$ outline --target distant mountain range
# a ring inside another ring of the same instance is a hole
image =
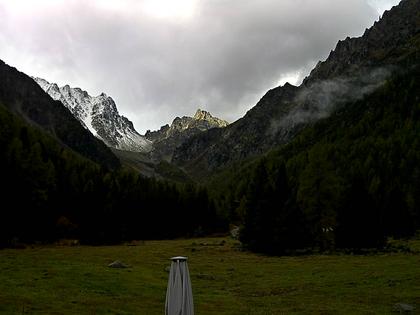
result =
[[[34,79],[44,91],[48,93],[54,100],[58,100],[71,111],[74,116],[81,124],[86,129],[108,146],[117,150],[146,153],[152,161],[157,162],[164,160],[169,162],[172,158],[173,152],[187,139],[201,132],[214,128],[220,128],[228,126],[228,122],[212,116],[209,112],[199,109],[197,111],[193,117],[185,116],[181,117],[176,117],[170,125],[165,125],[156,131],[147,131],[145,136],[139,134],[135,129],[132,122],[127,118],[119,114],[116,104],[112,98],[103,93],[95,97],[91,96],[85,91],[79,88],[72,88],[68,85],[60,87],[55,83],[51,83],[44,79],[36,77]]]
[[[103,93],[95,97],[91,96],[80,88],[72,88],[67,85],[60,87],[41,78],[34,79],[54,100],[59,100],[70,111],[83,127],[110,147],[118,150],[142,153],[141,160],[153,164],[165,161],[177,166],[198,179],[233,163],[264,154],[279,145],[287,144],[304,128],[328,116],[344,104],[361,99],[373,92],[385,83],[387,79],[402,68],[399,64],[404,57],[416,51],[419,29],[419,1],[402,0],[400,5],[384,13],[381,19],[377,22],[359,38],[348,38],[339,42],[327,59],[317,65],[299,87],[288,84],[269,90],[253,108],[247,112],[245,116],[231,124],[221,119],[214,117],[208,112],[199,109],[193,117],[176,117],[171,124],[164,125],[158,131],[147,131],[145,135],[141,135],[137,132],[129,119],[119,114],[117,107],[112,98]]]
[[[41,88],[55,100],[59,101],[68,109],[84,128],[113,149],[142,153],[141,161],[154,164],[165,161],[183,169],[189,174],[198,178],[236,162],[261,155],[280,145],[288,144],[304,128],[328,116],[344,104],[361,99],[383,85],[390,76],[399,71],[401,61],[408,55],[416,53],[419,30],[419,1],[402,0],[400,5],[384,13],[381,19],[377,22],[359,38],[348,38],[339,42],[327,59],[317,65],[299,87],[288,84],[269,90],[253,108],[242,118],[231,124],[223,120],[212,116],[209,112],[198,109],[193,117],[176,117],[171,124],[164,125],[158,131],[147,131],[145,135],[139,134],[129,119],[119,114],[117,107],[112,98],[103,93],[95,97],[91,96],[84,90],[66,85],[62,87],[40,78],[34,78]]]

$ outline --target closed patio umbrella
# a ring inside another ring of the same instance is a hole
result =
[[[172,261],[169,276],[167,291],[166,295],[165,310],[165,315],[194,315],[194,311],[192,291],[188,267],[187,262],[187,257],[177,256],[179,257],[172,257],[171,259]]]

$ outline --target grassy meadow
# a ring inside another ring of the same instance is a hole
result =
[[[163,314],[170,256],[188,255],[196,315],[211,314],[392,314],[394,303],[408,303],[417,307],[414,313],[420,312],[420,241],[411,241],[410,245],[417,253],[383,253],[364,255],[347,255],[341,254],[288,257],[270,257],[239,250],[238,242],[228,238],[204,238],[170,241],[147,241],[129,245],[91,247],[87,246],[36,246],[23,249],[10,249],[0,250],[0,314]],[[116,260],[120,260],[131,267],[126,269],[113,269],[106,266]]]

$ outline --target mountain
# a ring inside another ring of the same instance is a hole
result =
[[[151,148],[151,142],[141,135],[135,130],[132,122],[125,117],[120,115],[113,99],[104,93],[94,97],[79,88],[72,88],[68,85],[61,87],[54,83],[50,83],[44,79],[40,78],[34,78],[44,91],[48,93],[54,100],[58,100],[66,106],[84,127],[110,147],[122,150],[140,152],[148,152]]]
[[[136,239],[150,239],[184,237],[192,236],[198,231],[202,233],[218,232],[223,222],[216,214],[214,204],[203,187],[195,187],[189,184],[188,189],[162,180],[157,181],[153,178],[146,178],[125,168],[110,169],[99,165],[71,149],[57,138],[55,134],[62,135],[60,129],[64,128],[64,134],[75,139],[93,153],[96,146],[106,151],[110,149],[83,128],[67,109],[59,101],[54,101],[29,78],[0,64],[0,197],[1,201],[0,214],[0,248],[41,241],[51,243],[60,239],[77,239],[82,243],[97,244],[113,244]],[[173,180],[179,180],[182,175],[168,169],[160,171],[172,176]],[[64,120],[55,120],[55,115],[69,119],[70,123]],[[67,128],[71,123],[75,125],[75,130]],[[21,77],[15,78],[12,74],[17,74]],[[5,70],[9,70],[11,75],[7,75]],[[14,87],[22,93],[16,93]],[[63,124],[54,125],[56,121]]]
[[[349,102],[326,118],[306,127],[286,145],[279,147],[260,157],[224,170],[213,179],[211,185],[219,195],[217,199],[225,203],[223,207],[231,218],[239,218],[241,227],[241,241],[251,249],[273,254],[293,253],[296,249],[313,248],[328,250],[338,248],[355,249],[384,248],[389,238],[405,238],[413,236],[420,227],[420,143],[419,139],[420,121],[420,67],[418,57],[412,56],[409,68],[392,74],[383,85],[362,99]]]
[[[416,51],[418,48],[415,44],[418,40],[418,36],[420,29],[420,2],[417,0],[402,0],[399,5],[394,7],[390,11],[385,11],[379,21],[375,22],[371,28],[365,30],[363,36],[356,38],[352,38],[348,37],[344,40],[338,42],[335,49],[331,52],[326,60],[318,64],[304,81],[305,86],[310,85],[319,80],[326,80],[333,77],[338,77],[344,74],[350,75],[359,71],[364,67],[369,68],[383,66],[387,66],[398,63],[407,53]]]
[[[288,85],[271,90],[263,98],[243,119],[217,132],[210,131],[192,138],[181,147],[196,159],[192,162],[183,159],[185,169],[202,178],[209,173],[210,166],[217,170],[205,182],[220,203],[226,216],[240,226],[240,241],[251,250],[272,254],[296,253],[308,248],[322,251],[340,248],[362,251],[367,248],[386,248],[388,238],[406,238],[415,235],[420,227],[420,146],[419,136],[420,124],[420,0],[403,0],[361,37],[340,41],[325,61],[318,64],[299,88]],[[257,149],[267,152],[258,155],[237,138],[238,152],[243,153],[229,160],[229,146],[235,145],[234,137],[241,133],[249,141],[267,138]],[[256,136],[246,130],[253,125]],[[199,155],[200,146],[210,148]]]
[[[198,109],[193,117],[183,116],[182,118],[178,117],[175,118],[170,126],[167,124],[163,126],[157,131],[152,131],[148,130],[144,136],[151,141],[156,142],[169,138],[175,135],[183,132],[187,130],[191,131],[193,130],[198,131],[203,131],[208,130],[214,128],[219,128],[226,127],[229,123],[226,121],[212,116],[209,112],[199,109]]]
[[[0,248],[14,246],[18,243],[53,242],[59,239],[76,239],[89,244],[113,244],[135,239],[149,239],[186,237],[201,233],[217,232],[225,228],[222,220],[216,213],[214,203],[209,197],[205,188],[189,185],[187,189],[162,180],[158,181],[153,178],[147,178],[120,166],[120,162],[108,146],[89,132],[62,103],[51,98],[33,79],[0,61],[0,200]],[[178,181],[183,179],[183,174],[166,165],[161,165],[159,173]],[[139,155],[144,153],[128,152]]]
[[[173,155],[172,162],[198,177],[206,176],[213,171],[223,168],[235,162],[258,156],[278,146],[289,143],[303,128],[314,124],[350,102],[362,99],[379,88],[394,74],[410,66],[413,61],[418,63],[418,55],[420,20],[420,5],[418,0],[403,0],[399,5],[384,13],[381,19],[377,22],[359,38],[348,38],[338,43],[335,49],[324,62],[320,62],[298,88],[289,84],[269,90],[256,105],[244,117],[222,129],[213,129],[193,136],[176,149]]]
[[[185,141],[193,136],[214,128],[222,128],[228,126],[228,122],[213,116],[208,112],[200,109],[198,109],[193,117],[185,116],[181,117],[176,117],[171,124],[163,126],[157,131],[152,131],[148,130],[145,135],[147,139],[153,142],[153,148],[150,153],[152,160],[157,161],[164,160],[170,162],[174,151]]]
[[[25,74],[6,64],[0,60],[0,103],[7,111],[24,119],[29,126],[40,129],[44,132],[48,133],[57,140],[64,147],[68,147],[83,156],[101,165],[111,168],[118,168],[120,165],[119,161],[109,148],[80,125],[79,121],[75,119],[71,112],[63,106],[62,102],[55,101],[47,94],[43,91],[35,81]]]

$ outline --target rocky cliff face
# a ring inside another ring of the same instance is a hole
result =
[[[152,131],[148,130],[145,135],[146,138],[153,142],[158,141],[172,137],[177,134],[181,133],[187,130],[191,130],[204,131],[214,128],[219,128],[226,127],[229,123],[226,121],[212,116],[209,112],[199,109],[198,109],[193,117],[185,116],[181,117],[176,117],[173,121],[171,125],[165,125],[161,127],[159,131]]]
[[[420,0],[402,0],[400,4],[388,12],[359,38],[348,38],[338,43],[336,48],[324,62],[320,62],[299,88],[288,84],[271,90],[242,118],[223,129],[204,132],[188,139],[175,150],[172,161],[193,174],[205,175],[210,171],[223,167],[233,162],[264,153],[276,146],[287,143],[304,127],[326,117],[342,106],[362,98],[383,84],[393,72],[402,70],[413,62],[419,61]]]
[[[420,2],[417,0],[402,0],[400,4],[389,11],[385,11],[381,19],[375,23],[371,28],[366,29],[362,37],[354,38],[348,37],[344,40],[339,41],[334,49],[325,61],[321,62],[312,70],[310,74],[304,81],[304,85],[308,85],[320,80],[324,80],[334,77],[356,72],[362,67],[375,67],[387,65],[394,63],[403,55],[411,49],[416,49],[412,41],[420,30]]]
[[[208,112],[200,109],[199,108],[193,117],[185,116],[181,117],[176,117],[171,124],[163,126],[157,131],[147,131],[144,137],[153,142],[153,148],[151,151],[151,156],[154,161],[161,161],[159,160],[171,161],[173,153],[184,141],[202,132],[215,128],[222,128],[227,126],[228,122],[213,116]]]
[[[44,79],[38,78],[33,78],[41,87],[47,93],[55,100],[61,101],[71,112],[80,123],[94,135],[110,147],[122,150],[140,152],[148,152],[151,148],[151,141],[140,135],[134,128],[132,122],[125,117],[119,114],[115,103],[112,98],[103,93],[98,96],[94,97],[79,88],[72,88],[68,85],[61,87],[54,83],[50,83]]]

